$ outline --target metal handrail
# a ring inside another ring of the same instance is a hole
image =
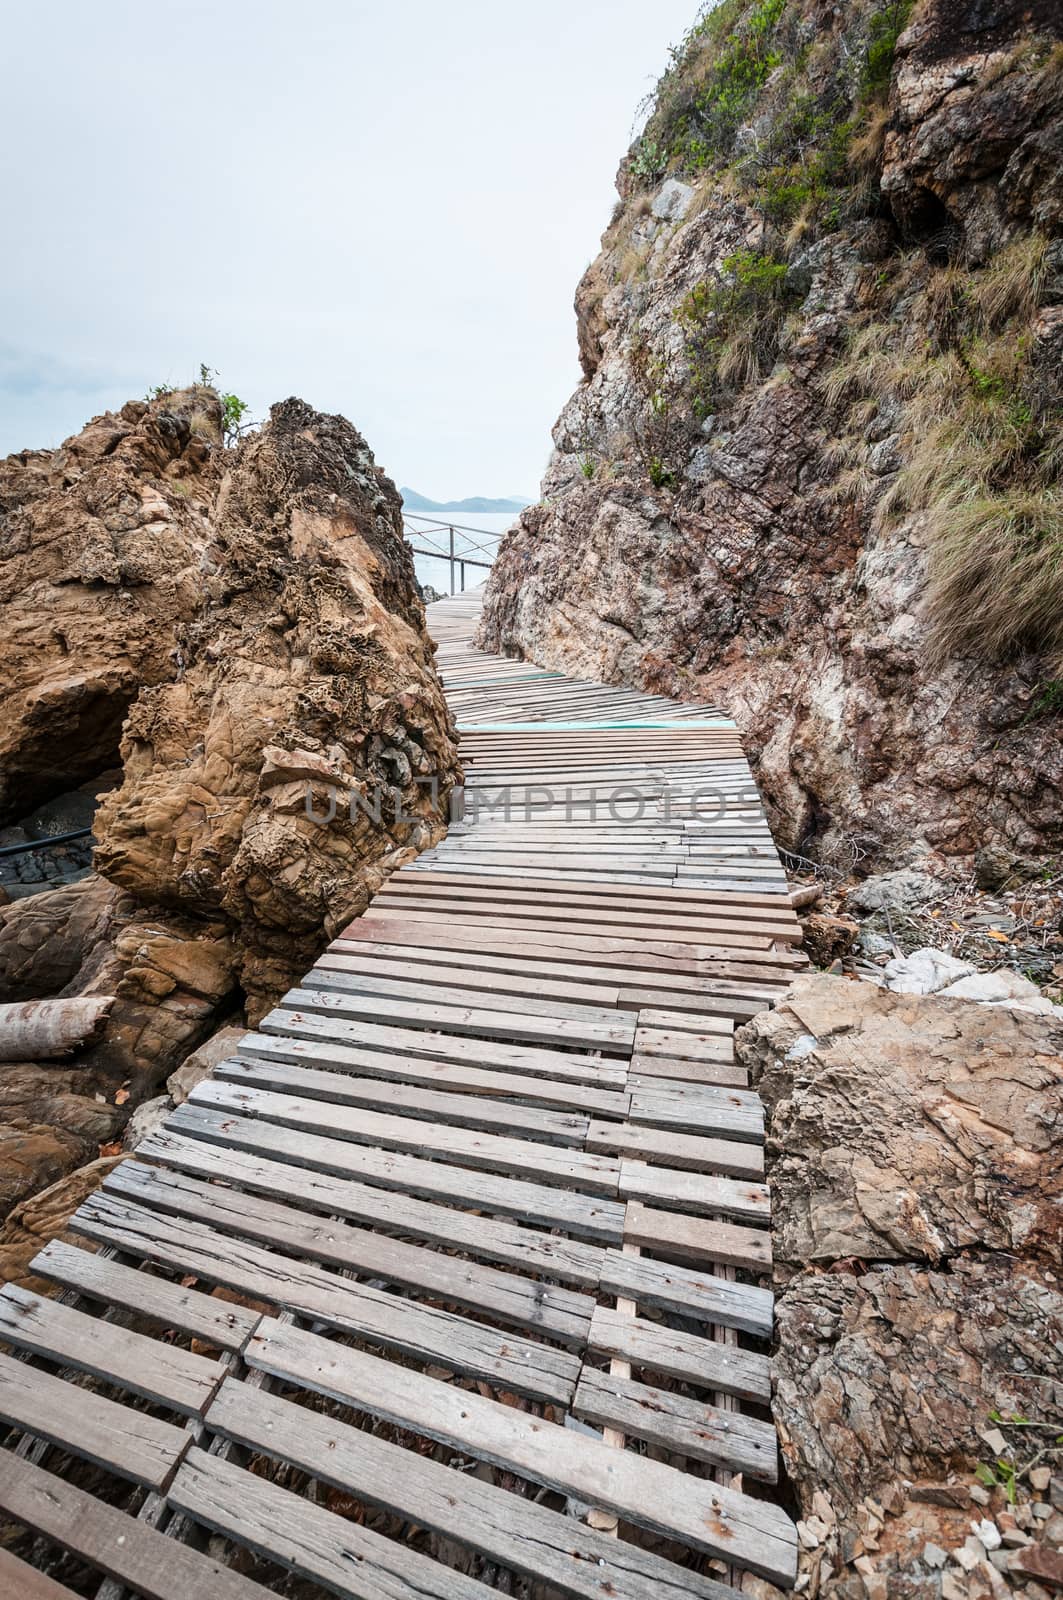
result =
[[[404,533],[412,553],[448,562],[450,574],[449,593],[465,591],[465,566],[490,570],[494,560],[476,560],[479,555],[495,555],[504,534],[493,534],[483,529],[475,529],[463,524],[438,521],[418,513],[408,513],[403,511]],[[458,551],[455,547],[455,533],[475,536],[480,542],[472,545],[470,550]],[[416,538],[430,545],[433,538],[440,538],[440,547],[426,548],[413,542]],[[414,526],[417,522],[428,524],[427,528]],[[460,584],[460,590],[455,586],[456,573]],[[444,548],[442,537],[445,533],[447,539]]]

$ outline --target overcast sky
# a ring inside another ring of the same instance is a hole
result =
[[[161,5],[138,0],[10,0],[4,10],[0,164],[7,234],[0,258],[0,452],[58,444],[93,414],[143,394],[150,384],[188,382],[204,360],[262,416],[271,401],[293,394],[352,418],[393,477],[430,495],[535,493],[549,447],[549,427],[578,377],[572,295],[612,210],[614,175],[637,109],[696,10],[697,0],[538,0],[518,7],[493,0],[312,0],[210,0]]]

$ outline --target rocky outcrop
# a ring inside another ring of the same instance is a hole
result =
[[[1063,1027],[1059,1019],[950,999],[890,993],[865,983],[813,975],[797,981],[775,1011],[761,1014],[737,1035],[738,1049],[769,1109],[769,1160],[778,1297],[775,1407],[787,1471],[801,1507],[806,1590],[857,1600],[886,1595],[999,1594],[1025,1580],[1011,1556],[1050,1532],[1051,1507],[1032,1513],[1040,1498],[1027,1473],[1052,1435],[1041,1427],[1059,1413],[1058,1356],[1063,1329],[1060,1277],[1063,1206]],[[1009,1468],[1018,1478],[1015,1507],[1006,1494]],[[985,1517],[992,1523],[983,1542],[971,1532]]]
[[[482,642],[556,668],[724,705],[739,720],[780,841],[841,865],[905,862],[932,850],[963,856],[989,844],[1021,855],[1060,846],[1062,586],[1058,581],[1060,352],[1063,347],[1063,78],[1058,7],[920,0],[916,4],[831,6],[820,0],[749,0],[716,8],[697,23],[659,87],[650,123],[621,166],[619,208],[576,295],[583,382],[561,413],[541,497],[506,540],[489,582]]]
[[[23,451],[0,462],[0,611],[4,626],[4,648],[0,656],[0,822],[5,822],[116,765],[123,720],[140,690],[173,676],[176,627],[199,608],[202,591],[201,560],[207,537],[207,518],[223,469],[220,404],[212,390],[198,387],[100,416],[57,450]]]
[[[434,842],[444,830],[448,793],[457,772],[455,742],[401,529],[401,500],[352,425],[291,400],[273,409],[267,426],[240,446],[211,514],[199,603],[177,633],[178,666],[167,683],[144,690],[131,708],[122,739],[123,782],[102,803],[96,826],[98,870],[143,901],[155,901],[194,915],[220,918],[234,930],[241,983],[259,1008],[313,959],[322,941],[365,908],[372,891],[405,854]]]
[[[125,1121],[223,1023],[256,1018],[305,971],[327,938],[362,909],[389,871],[444,832],[450,791],[460,772],[453,728],[435,669],[395,489],[352,424],[293,399],[275,407],[263,428],[231,451],[222,447],[218,396],[199,385],[97,419],[56,452],[25,452],[0,465],[0,596],[6,643],[0,658],[0,821],[61,803],[99,777],[107,792],[94,816],[95,874],[0,905],[0,1000],[30,1004],[58,999],[62,1013],[109,1011],[98,1037],[87,1035],[69,1069],[13,1061],[0,1071],[0,1140],[10,1181],[0,1189],[3,1210],[113,1144]]]

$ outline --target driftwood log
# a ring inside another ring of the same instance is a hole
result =
[[[80,1047],[95,1041],[113,1005],[113,997],[75,997],[66,999],[31,1000],[0,1005],[0,1062],[51,1060],[67,1056]]]

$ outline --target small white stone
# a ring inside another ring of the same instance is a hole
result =
[[[988,1519],[983,1518],[980,1522],[971,1525],[976,1536],[986,1550],[991,1551],[998,1549],[1001,1544],[1001,1534],[995,1523]]]

